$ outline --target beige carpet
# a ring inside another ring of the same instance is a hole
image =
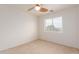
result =
[[[62,45],[57,44],[46,41],[42,40],[37,40],[32,42],[31,42],[27,44],[27,43],[17,47],[9,49],[4,52],[8,53],[12,53],[21,54],[19,53],[24,54],[26,53],[27,54],[58,54],[63,53],[61,54],[67,53],[69,54],[74,53],[79,53],[79,50],[74,48],[67,47]]]

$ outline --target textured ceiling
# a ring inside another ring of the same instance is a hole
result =
[[[75,6],[79,6],[76,4],[42,4],[42,6],[48,8],[49,10],[53,10],[54,12],[68,8]],[[30,11],[27,11],[28,9],[34,6],[34,4],[25,4],[23,5],[17,5],[19,8],[32,14],[37,15],[45,14],[46,13],[41,13],[37,11],[34,9]]]
[[[41,4],[41,6],[48,8],[49,11],[52,10],[55,12],[61,10],[75,6],[79,6],[79,5],[75,4]],[[24,11],[34,15],[38,15],[47,14],[45,13],[41,13],[37,11],[34,9],[30,11],[27,11],[28,9],[36,5],[32,4],[15,4],[13,5],[6,5],[4,6],[9,6],[18,8]],[[1,5],[0,4],[0,6],[1,6]]]

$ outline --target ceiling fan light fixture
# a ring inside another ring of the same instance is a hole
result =
[[[40,6],[36,6],[35,9],[35,10],[39,11],[40,10]]]

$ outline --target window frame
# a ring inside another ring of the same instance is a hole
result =
[[[61,16],[57,16],[53,17],[49,17],[44,19],[44,32],[52,32],[63,33],[64,28],[63,23],[63,17]],[[46,30],[45,24],[45,20],[50,19],[52,19],[52,25],[53,23],[53,19],[55,18],[59,18],[57,17],[62,17],[62,30],[58,31],[54,30],[50,31]]]

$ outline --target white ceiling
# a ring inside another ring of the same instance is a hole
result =
[[[64,9],[69,8],[75,6],[79,6],[76,4],[42,4],[42,6],[48,8],[50,10],[54,10],[54,12]],[[44,14],[46,13],[41,13],[34,10],[34,9],[31,11],[27,11],[28,9],[34,6],[34,4],[26,4],[22,5],[18,5],[18,7],[25,11],[29,12],[29,13],[37,15]]]
[[[42,4],[42,6],[48,8],[50,10],[54,10],[54,12],[64,9],[69,8],[75,6],[79,6],[76,4]],[[20,4],[18,5],[12,5],[15,6],[20,9],[25,11],[26,12],[30,13],[31,14],[35,15],[46,14],[44,13],[37,12],[34,8],[32,11],[27,11],[28,9],[36,5],[32,4]]]
[[[73,4],[47,4],[43,6],[47,7],[50,11],[51,10],[57,11],[67,8],[74,6],[77,6]]]

